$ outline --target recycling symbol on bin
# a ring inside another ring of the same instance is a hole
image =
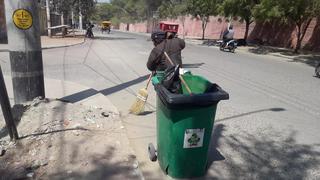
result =
[[[191,137],[188,139],[188,144],[189,142],[190,146],[197,146],[200,140],[200,139],[196,133],[193,133]]]

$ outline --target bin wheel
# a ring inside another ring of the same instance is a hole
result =
[[[153,162],[157,161],[156,149],[155,148],[153,144],[151,143],[149,143],[148,148],[149,159]]]

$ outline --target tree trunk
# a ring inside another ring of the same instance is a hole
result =
[[[203,25],[202,30],[203,30],[202,35],[202,40],[204,40],[205,34],[205,29]]]
[[[249,21],[251,20],[247,20],[245,21],[246,25],[246,26],[244,38],[245,42],[247,41],[249,30],[250,24],[253,23]]]
[[[183,15],[179,18],[182,24],[183,30],[182,34],[183,32],[183,39],[185,39],[185,15]]]
[[[302,42],[302,41],[304,38],[307,30],[312,20],[312,18],[309,18],[302,29],[302,25],[304,24],[300,23],[296,24],[297,28],[297,42],[294,52],[297,53],[298,53],[301,48]]]
[[[296,33],[297,37],[297,41],[296,46],[294,50],[294,53],[298,53],[301,47],[301,40],[302,42],[301,35],[301,24],[297,24],[297,35]]]
[[[206,17],[204,18],[202,18],[202,32],[203,30],[202,35],[202,40],[204,40],[205,34],[205,32],[207,24],[208,21]]]

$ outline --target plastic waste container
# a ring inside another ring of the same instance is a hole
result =
[[[157,93],[156,117],[157,119],[157,152],[151,143],[148,148],[150,159],[154,160],[158,159],[161,169],[168,175],[174,178],[188,178],[204,176],[207,170],[207,165],[208,149],[211,137],[214,121],[217,105],[219,101],[229,99],[229,95],[216,84],[211,83],[203,77],[189,74],[183,76],[187,84],[189,85],[193,95],[189,95],[184,86],[182,85],[183,94],[174,94],[169,92],[161,83],[160,76],[153,77],[152,81]]]

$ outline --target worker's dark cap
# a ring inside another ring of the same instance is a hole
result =
[[[165,39],[166,37],[166,32],[160,31],[156,31],[151,34],[151,38],[152,40],[156,40]]]

